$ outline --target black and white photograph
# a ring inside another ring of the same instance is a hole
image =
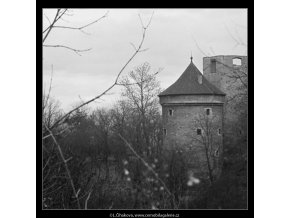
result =
[[[42,109],[41,113],[42,127],[41,165],[42,171],[41,180],[42,210],[177,210],[247,210],[249,197],[248,150],[248,8],[242,8],[110,8],[42,8]]]
[[[290,74],[288,68],[290,44],[289,18],[289,4],[287,0],[240,2],[201,2],[191,1],[191,6],[177,6],[176,2],[156,2],[146,7],[144,2],[127,4],[121,1],[103,5],[99,2],[56,2],[17,1],[2,1],[0,14],[1,26],[1,89],[0,192],[0,218],[66,217],[143,218],[225,217],[290,218],[289,202],[290,190],[289,126],[290,120],[287,111],[289,107],[289,84]]]

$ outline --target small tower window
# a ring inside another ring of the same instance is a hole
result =
[[[219,149],[218,147],[215,151],[214,155],[216,156],[214,157],[218,157],[219,155]]]
[[[164,136],[168,135],[167,134],[167,129],[165,128],[164,127],[163,132]]]
[[[212,115],[212,109],[210,108],[205,108],[206,115],[208,116]]]
[[[168,114],[169,112],[169,116],[173,116],[173,110],[171,109],[169,109]]]
[[[197,128],[197,135],[201,135],[202,131],[200,128]]]
[[[233,61],[233,65],[240,66],[242,65],[242,60],[239,58],[234,58]]]
[[[218,135],[221,135],[221,129],[219,127],[218,131]]]
[[[216,73],[216,59],[211,59],[211,73]]]

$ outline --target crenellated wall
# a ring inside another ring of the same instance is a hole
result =
[[[203,60],[203,74],[207,79],[207,80],[229,96],[233,94],[232,91],[232,87],[233,85],[237,86],[241,84],[239,80],[235,81],[233,81],[234,70],[235,71],[240,71],[238,70],[246,71],[247,73],[248,60],[247,56],[228,55],[224,56],[225,55],[219,55],[221,56],[204,57]],[[233,64],[233,59],[240,59],[241,61],[241,66]],[[213,64],[213,60],[216,60],[216,70],[215,72],[212,68]],[[231,84],[234,82],[236,84]]]
[[[226,123],[234,122],[237,118],[235,103],[236,98],[241,92],[241,88],[243,88],[243,82],[247,81],[248,67],[248,60],[247,56],[229,55],[218,55],[220,56],[204,57],[203,60],[203,74],[209,82],[213,84],[222,91],[226,93],[225,106],[224,104],[225,110],[225,119]]]

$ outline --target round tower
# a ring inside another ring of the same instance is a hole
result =
[[[162,108],[163,130],[163,145],[165,149],[177,149],[186,152],[188,164],[195,168],[195,173],[198,174],[207,171],[211,171],[211,174],[219,174],[221,161],[223,146],[223,107],[225,94],[207,80],[193,63],[191,58],[190,64],[176,82],[159,94],[160,102]]]

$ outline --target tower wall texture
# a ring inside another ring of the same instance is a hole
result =
[[[233,78],[234,72],[234,71],[238,70],[247,71],[248,60],[247,56],[227,55],[228,56],[219,55],[221,56],[205,57],[203,59],[203,74],[207,79],[207,80],[229,96],[231,96],[233,91],[233,87],[235,87],[241,85],[241,84],[240,80],[236,80]],[[215,73],[212,72],[212,60],[216,60],[216,69]],[[233,59],[240,59],[241,61],[241,66],[233,64]]]
[[[201,176],[206,174],[207,170],[207,162],[204,144],[200,142],[203,138],[199,135],[197,135],[197,128],[201,128],[204,135],[206,130],[206,120],[208,122],[213,141],[212,146],[212,150],[214,153],[217,149],[219,153],[215,157],[211,157],[211,162],[217,174],[220,168],[223,145],[223,108],[224,96],[210,95],[178,95],[174,96],[160,96],[160,102],[162,106],[162,110],[163,128],[166,129],[166,136],[164,133],[164,143],[165,149],[179,148],[185,152],[186,152],[187,162],[192,168],[195,174]],[[211,115],[206,115],[206,109],[211,109]],[[171,117],[168,110],[174,110]]]

